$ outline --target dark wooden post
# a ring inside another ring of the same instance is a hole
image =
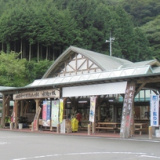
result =
[[[15,121],[14,124],[15,122],[14,128],[17,129],[18,125],[18,101],[16,100],[14,105],[15,109]]]
[[[39,102],[40,104],[40,99],[35,99],[36,105],[36,112],[37,118],[36,116],[37,119],[36,130],[39,130],[39,118],[41,109],[38,107],[40,107]]]
[[[7,96],[3,95],[3,104],[2,113],[1,126],[4,127],[5,125],[5,117],[8,116],[9,116],[9,106],[10,96],[9,95]]]
[[[132,136],[131,133],[132,126],[134,125],[133,122],[133,109],[134,97],[135,87],[135,83],[133,82],[128,82],[126,90],[123,104],[122,119],[121,124],[120,137],[124,138],[128,138]]]
[[[4,127],[5,125],[5,115],[6,111],[5,104],[5,100],[6,96],[4,94],[3,96],[3,104],[2,113],[1,126]]]

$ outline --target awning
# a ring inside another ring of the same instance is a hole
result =
[[[62,90],[62,97],[73,97],[82,96],[99,95],[116,94],[124,94],[126,89],[127,83],[127,81],[123,82],[108,83],[100,84],[88,85],[80,86],[68,87],[64,87]]]

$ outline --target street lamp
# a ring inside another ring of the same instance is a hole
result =
[[[109,40],[106,40],[106,43],[110,43],[110,56],[112,56],[112,43],[115,39],[116,38],[111,36],[111,32],[110,31],[110,36]]]

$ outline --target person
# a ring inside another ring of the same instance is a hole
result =
[[[78,124],[81,128],[81,122],[82,116],[80,112],[78,112],[76,116],[76,119],[78,120]]]

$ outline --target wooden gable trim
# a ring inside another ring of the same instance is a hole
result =
[[[61,69],[59,73],[57,73],[58,76],[61,77],[59,76],[77,75],[79,72],[79,74],[83,74],[85,72],[89,73],[90,71],[95,72],[98,70],[98,71],[103,70],[97,66],[96,64],[86,57],[84,55],[75,53],[73,57],[73,55],[70,55],[64,63],[63,67],[61,67]],[[94,66],[95,64],[95,67],[92,66]]]

